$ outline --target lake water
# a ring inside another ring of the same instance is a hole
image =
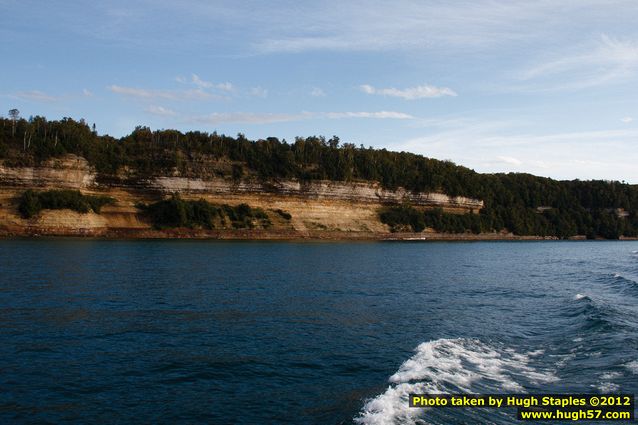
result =
[[[519,423],[510,410],[449,409],[423,410],[408,408],[405,396],[411,392],[471,392],[478,393],[567,392],[571,393],[638,392],[638,242],[325,243],[286,243],[183,241],[111,241],[107,240],[0,240],[0,423],[159,423],[266,424]]]

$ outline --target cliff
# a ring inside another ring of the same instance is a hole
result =
[[[434,237],[431,232],[416,234],[389,234],[389,227],[379,221],[378,212],[383,205],[406,203],[424,208],[440,207],[445,211],[458,214],[477,213],[484,206],[481,200],[462,197],[451,197],[441,193],[415,193],[402,189],[388,190],[373,182],[295,181],[291,180],[262,182],[254,179],[236,181],[222,178],[196,179],[179,176],[131,177],[134,173],[120,173],[116,175],[100,175],[81,157],[70,155],[50,160],[38,167],[10,167],[0,163],[0,235],[80,235],[118,237],[201,237],[228,238],[303,238],[406,239]],[[213,204],[237,205],[242,203],[265,210],[272,224],[268,229],[217,229],[213,230],[185,229],[156,230],[136,205],[155,201],[177,192],[183,199],[204,199]],[[31,219],[23,219],[17,211],[17,198],[27,189],[47,190],[60,188],[76,189],[86,194],[105,195],[114,198],[114,204],[103,207],[99,215],[92,212],[83,214],[68,210],[44,210]],[[275,210],[285,211],[292,216],[290,220],[283,220]]]

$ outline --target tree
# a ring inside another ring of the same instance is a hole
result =
[[[14,108],[9,110],[9,115],[11,119],[13,124],[12,131],[12,137],[16,136],[15,135],[15,126],[20,114],[19,110]]]

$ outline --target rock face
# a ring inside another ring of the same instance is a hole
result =
[[[21,187],[52,187],[82,189],[90,187],[95,184],[96,175],[91,169],[88,163],[84,158],[73,155],[68,155],[63,158],[50,160],[40,167],[23,167],[17,168],[7,167],[0,163],[0,185],[4,187],[18,186]]]
[[[407,191],[402,188],[395,190],[387,190],[383,188],[377,182],[349,182],[315,181],[306,182],[292,181],[285,181],[264,183],[256,182],[243,182],[233,183],[223,179],[203,180],[178,177],[159,177],[147,181],[147,187],[166,193],[217,194],[254,193],[271,193],[281,196],[290,196],[303,197],[322,200],[342,200],[356,202],[389,203],[395,204],[407,201],[414,205],[431,206],[456,209],[479,210],[483,207],[483,201],[459,196],[451,197],[442,193],[428,193]]]
[[[339,239],[380,239],[392,237],[387,226],[379,221],[378,211],[381,206],[406,202],[426,208],[439,207],[454,213],[478,213],[483,206],[483,201],[462,197],[451,197],[441,193],[416,193],[402,189],[388,190],[373,182],[293,181],[274,181],[270,182],[248,181],[235,182],[229,179],[217,178],[208,180],[171,176],[136,179],[114,176],[98,176],[85,159],[75,156],[66,157],[49,161],[40,167],[13,168],[0,164],[0,235],[69,235],[149,237],[283,238],[298,238],[303,237]],[[165,231],[154,230],[136,207],[139,202],[154,202],[171,193],[178,193],[184,198],[205,199],[211,203],[236,205],[242,203],[264,209],[271,217],[274,226],[266,231],[227,230],[207,231],[183,230]],[[17,210],[16,197],[29,188],[38,189],[77,189],[85,193],[106,195],[115,199],[115,204],[103,207],[100,214],[79,214],[68,210],[44,211],[34,218],[28,220],[21,218]],[[292,214],[292,220],[284,221],[277,218],[277,208]]]
[[[131,183],[131,188],[151,190],[168,193],[224,195],[256,193],[271,193],[280,196],[293,196],[324,200],[342,200],[356,202],[389,203],[399,203],[407,201],[414,205],[433,206],[456,209],[479,210],[483,207],[483,201],[460,196],[452,197],[442,193],[411,192],[404,189],[390,190],[382,188],[380,184],[375,182],[347,182],[319,181],[301,182],[292,180],[269,182],[244,181],[236,182],[221,178],[206,180],[181,177],[157,177]],[[5,187],[18,187],[41,188],[47,187],[79,189],[109,190],[109,185],[97,183],[97,176],[84,158],[69,155],[63,158],[51,160],[41,167],[28,167],[12,168],[0,164],[0,186]],[[121,181],[117,186],[127,187],[126,181]]]

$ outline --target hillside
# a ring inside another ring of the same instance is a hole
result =
[[[0,137],[0,232],[5,235],[76,234],[141,237],[338,238],[388,239],[403,238],[566,238],[575,237],[604,238],[635,237],[638,233],[638,188],[624,183],[601,181],[560,181],[524,174],[480,174],[462,166],[409,153],[372,149],[321,137],[297,138],[292,144],[273,138],[251,141],[240,135],[233,137],[201,132],[153,131],[142,126],[120,139],[99,135],[84,122],[68,119],[53,122],[36,116],[28,120],[1,120]],[[81,195],[106,197],[112,200],[97,210],[76,207]],[[24,214],[25,191],[34,191],[28,201],[38,206],[31,217]],[[77,194],[47,193],[56,188],[82,192]]]

